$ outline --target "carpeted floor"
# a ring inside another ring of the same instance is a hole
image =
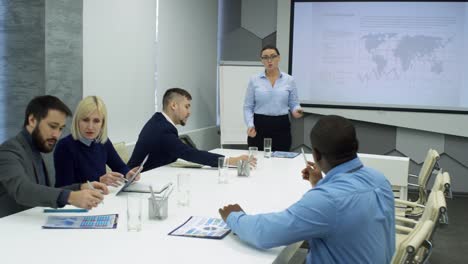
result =
[[[447,199],[447,207],[449,219],[449,224],[445,227],[437,229],[433,239],[433,245],[434,249],[432,254],[429,259],[429,263],[434,264],[457,264],[468,263],[468,196],[454,196],[453,200]]]

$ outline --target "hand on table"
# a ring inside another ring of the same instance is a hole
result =
[[[72,191],[69,196],[68,201],[68,203],[72,205],[80,208],[91,209],[98,206],[97,205],[104,199],[103,193],[102,195],[99,190],[83,189],[84,190],[76,191]]]
[[[233,157],[229,157],[229,162],[228,160],[229,165],[233,166],[237,166],[239,161],[242,160],[247,161],[248,159],[249,161],[249,163],[252,167],[256,167],[257,161],[258,160],[254,157],[253,157],[249,160],[249,155],[239,155],[241,156]]]
[[[237,204],[233,204],[235,205],[229,204],[231,205],[224,206],[223,208],[219,208],[219,210],[218,210],[224,222],[226,222],[227,218],[231,212],[236,212],[243,211],[243,209]]]

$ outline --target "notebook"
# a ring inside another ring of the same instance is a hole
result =
[[[219,218],[204,217],[196,216],[191,216],[188,220],[168,234],[172,236],[180,236],[201,238],[214,239],[221,239],[225,237],[231,231],[223,220]]]

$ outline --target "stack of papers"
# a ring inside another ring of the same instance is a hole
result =
[[[223,220],[219,218],[202,217],[196,216],[191,216],[187,221],[177,228],[169,233],[169,235],[176,236],[182,236],[202,238],[217,239],[222,239],[231,231]]]
[[[118,218],[118,214],[111,214],[109,215],[105,215],[83,216],[48,216],[46,223],[42,227],[45,229],[115,229],[117,226]]]

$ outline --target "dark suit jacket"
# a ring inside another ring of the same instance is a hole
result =
[[[149,154],[149,157],[144,167],[144,171],[159,167],[174,162],[178,158],[201,164],[217,167],[218,158],[223,156],[205,151],[195,149],[185,144],[179,139],[177,129],[164,117],[162,113],[157,112],[152,117],[145,125],[140,133],[132,155],[128,163],[130,168],[140,165],[146,155]]]
[[[33,153],[30,144],[21,132],[17,136],[3,143],[0,147],[0,217],[6,216],[36,206],[41,206],[57,208],[57,200],[62,189],[55,188],[38,184],[38,170],[33,161]],[[77,190],[80,186],[78,184],[64,187],[66,189]],[[46,178],[50,177],[46,170]],[[50,178],[46,182],[53,182]]]

